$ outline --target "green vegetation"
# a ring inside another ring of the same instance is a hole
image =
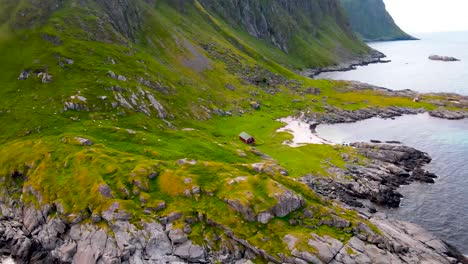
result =
[[[288,233],[296,234],[305,241],[308,234],[328,235],[343,240],[349,239],[349,231],[323,226],[312,229],[290,224],[288,219],[301,216],[301,209],[283,218],[276,218],[267,224],[247,221],[227,204],[226,200],[236,200],[256,213],[270,209],[278,202],[273,195],[289,189],[305,198],[306,207],[314,211],[314,217],[305,220],[309,226],[318,226],[319,221],[337,215],[355,224],[364,221],[353,212],[347,211],[319,198],[315,193],[295,179],[307,174],[329,176],[326,168],[344,166],[342,152],[357,156],[351,149],[324,145],[314,145],[292,148],[282,144],[292,135],[276,132],[283,125],[276,119],[309,111],[322,111],[326,105],[352,110],[369,107],[403,106],[434,108],[429,103],[414,103],[410,98],[389,97],[374,91],[350,92],[343,88],[347,83],[310,79],[297,75],[289,68],[330,64],[341,58],[328,51],[331,46],[348,47],[355,53],[366,52],[363,44],[343,34],[341,26],[325,19],[326,24],[317,31],[318,37],[296,36],[291,39],[289,55],[268,41],[255,39],[239,27],[233,27],[198,4],[187,3],[180,6],[170,1],[159,1],[154,7],[146,1],[132,1],[142,12],[126,25],[118,24],[97,1],[78,6],[66,0],[56,11],[54,0],[33,5],[27,1],[0,0],[0,14],[31,11],[31,16],[1,16],[0,27],[0,137],[0,174],[3,178],[0,185],[8,189],[11,195],[33,204],[47,203],[60,205],[67,216],[100,214],[116,201],[135,220],[162,217],[176,211],[195,218],[201,214],[233,230],[234,234],[256,245],[262,245],[271,254],[285,251],[283,236]],[[202,243],[204,236],[223,235],[222,231],[202,223],[192,226],[191,240]],[[262,143],[253,149],[241,143],[236,136],[242,131],[248,131]],[[264,163],[274,168],[285,168],[291,175],[285,176],[277,172],[258,172],[252,167],[253,163]],[[319,88],[321,95],[314,95],[306,92],[309,87]],[[21,72],[30,76],[24,80],[17,79]],[[257,110],[250,105],[253,100],[261,105]],[[45,74],[52,76],[50,80],[43,81]],[[163,203],[167,204],[165,208],[157,208]]]
[[[349,18],[352,29],[356,32],[366,41],[380,41],[403,40],[414,40],[415,38],[406,33],[401,29],[400,29],[386,9],[385,4],[383,0],[340,0],[344,8],[345,12]]]

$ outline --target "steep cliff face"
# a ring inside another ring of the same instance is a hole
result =
[[[234,26],[240,26],[247,31],[251,36],[269,41],[286,52],[290,49],[290,42],[294,36],[305,34],[314,36],[318,33],[320,29],[328,27],[327,23],[335,23],[346,36],[353,39],[354,37],[339,6],[338,1],[310,0],[294,0],[290,1],[278,0],[261,1],[251,0],[230,0],[226,1],[204,0],[199,1],[206,7],[213,11]]]
[[[259,1],[255,0],[230,0],[226,1],[206,0],[200,0],[201,5],[234,27],[246,31],[252,36],[272,44],[305,66],[311,66],[315,63],[321,66],[347,60],[357,55],[362,55],[369,51],[356,37],[349,26],[338,0],[294,0],[290,1],[278,0]]]
[[[381,0],[341,0],[346,13],[350,21],[352,29],[356,32],[366,41],[379,41],[402,40],[414,40],[415,38],[406,33],[401,29],[400,29],[386,9],[385,3]]]

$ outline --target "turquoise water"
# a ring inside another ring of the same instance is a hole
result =
[[[323,138],[337,142],[345,142],[368,141],[372,139],[383,140],[395,140],[400,141],[407,145],[429,153],[434,161],[426,168],[439,176],[435,184],[428,184],[416,183],[400,188],[400,192],[404,195],[400,209],[389,209],[379,208],[392,217],[405,220],[419,224],[435,234],[439,237],[454,245],[468,256],[468,120],[452,121],[433,118],[426,114],[421,115],[400,117],[394,120],[384,120],[376,118],[349,124],[325,125],[317,127],[318,134]]]
[[[360,67],[356,70],[347,72],[343,72],[323,73],[316,78],[326,78],[342,80],[352,80],[359,81],[397,90],[410,89],[422,92],[453,92],[468,95],[468,32],[451,32],[449,33],[436,33],[415,35],[422,40],[416,41],[404,41],[371,43],[370,46],[384,53],[392,62],[385,64],[375,64],[364,67]],[[432,61],[427,58],[431,54],[456,57],[462,61],[458,62],[448,62]]]

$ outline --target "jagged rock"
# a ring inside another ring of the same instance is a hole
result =
[[[166,208],[166,203],[163,201],[159,202],[156,206],[151,207],[147,207],[145,208],[151,211],[155,211],[154,212],[160,211]]]
[[[31,73],[31,71],[29,70],[23,70],[20,74],[18,78],[18,80],[27,80],[29,77]]]
[[[69,58],[63,58],[63,60],[66,64],[71,65],[73,65],[74,64],[74,60],[73,60]]]
[[[183,231],[185,234],[189,234],[193,231],[192,230],[189,224],[185,224],[183,230]]]
[[[41,37],[45,40],[55,45],[56,46],[61,46],[63,43],[59,36],[57,36],[49,34],[42,32],[41,33]]]
[[[322,123],[332,124],[341,123],[347,123],[354,122],[367,119],[374,117],[391,118],[404,115],[413,115],[427,112],[422,108],[418,109],[410,108],[398,107],[394,106],[386,108],[365,108],[357,110],[345,110],[330,106],[325,106],[325,112],[317,112],[309,113],[305,116],[309,123],[315,123],[313,122]]]
[[[85,146],[89,146],[93,145],[93,142],[91,140],[84,138],[80,137],[76,137],[74,138],[80,145]]]
[[[454,111],[448,110],[444,108],[439,108],[428,113],[434,117],[452,120],[458,120],[466,118],[468,118],[468,111]]]
[[[122,210],[120,205],[118,202],[114,202],[108,209],[102,212],[102,218],[109,222],[116,221],[128,221],[131,217],[129,213]]]
[[[197,245],[193,245],[191,241],[188,241],[183,244],[175,248],[174,253],[176,255],[182,258],[191,262],[205,262],[204,257],[205,259],[205,253],[202,247],[201,247]]]
[[[295,248],[297,242],[297,238],[290,234],[288,234],[283,237],[283,241],[288,245],[289,250],[293,251],[292,250]]]
[[[251,103],[250,101],[250,105],[253,109],[257,110],[260,109],[261,106],[260,103],[256,102],[257,101],[252,101]]]
[[[83,96],[79,95],[71,95],[68,101],[64,101],[64,111],[72,110],[79,111],[89,111],[89,109],[87,105],[87,98]]]
[[[52,75],[51,75],[46,72],[39,72],[38,74],[37,72],[37,77],[40,78],[41,78],[41,82],[45,84],[48,83],[50,83],[52,80]]]
[[[245,177],[239,176],[241,177],[237,177],[233,179],[232,179],[227,183],[230,185],[237,184],[243,182],[244,182],[248,179]]]
[[[252,208],[251,208],[247,205],[243,205],[240,201],[236,200],[231,200],[225,199],[225,201],[229,206],[232,209],[242,214],[247,221],[254,221],[256,220],[255,213]]]
[[[296,210],[305,205],[305,203],[304,199],[293,192],[289,190],[285,190],[283,193],[274,195],[278,203],[272,208],[272,212],[275,216],[279,217],[283,217]]]
[[[434,55],[430,55],[428,58],[431,60],[440,61],[448,62],[461,61],[458,59],[453,57],[445,56]]]
[[[334,263],[420,263],[424,262],[435,263],[455,263],[450,255],[455,253],[449,252],[449,248],[439,241],[432,247],[424,243],[434,241],[433,236],[429,234],[421,228],[413,224],[394,220],[389,220],[380,216],[371,218],[371,222],[377,226],[382,231],[384,238],[380,238],[379,245],[367,244],[361,240],[355,237],[351,238],[336,257]]]
[[[340,251],[343,247],[343,243],[339,241],[328,236],[321,237],[314,234],[312,235],[313,239],[309,239],[308,244],[313,247],[318,251],[318,258],[322,261],[326,263],[330,263]]]
[[[161,223],[165,224],[169,224],[181,218],[184,215],[180,212],[173,212],[168,215],[168,216],[161,219],[160,218]]]
[[[113,198],[112,191],[109,186],[105,185],[106,184],[101,184],[98,189],[99,192],[103,197],[108,198]]]
[[[199,195],[201,191],[200,187],[196,186],[195,186],[193,187],[192,188],[192,194],[197,195],[198,193]]]
[[[183,230],[181,229],[173,229],[169,231],[169,235],[168,235],[173,245],[183,244],[184,243],[188,241],[187,236]]]
[[[58,238],[65,232],[66,226],[59,218],[55,217],[54,218],[48,221],[45,226],[41,229],[37,235],[38,239],[41,241],[41,245],[44,249],[45,250],[51,251],[55,249],[58,245],[62,243],[61,239]]]
[[[108,71],[107,76],[113,79],[117,79],[117,75],[112,71]]]
[[[235,89],[235,86],[229,83],[228,82],[225,86],[226,88],[232,91],[236,90]]]
[[[266,224],[274,217],[271,213],[272,212],[267,211],[266,212],[262,212],[258,214],[257,219],[257,221],[261,223]]]
[[[154,108],[158,113],[159,118],[164,119],[165,119],[169,117],[169,115],[162,105],[158,102],[152,94],[148,93],[147,96],[151,103]]]
[[[72,262],[73,257],[75,254],[77,250],[77,246],[75,241],[67,241],[67,242],[59,247],[53,251],[52,250],[52,255],[58,258],[61,262],[68,263]]]
[[[102,219],[99,215],[95,214],[94,213],[91,217],[91,221],[94,223],[97,223],[101,221]]]
[[[126,77],[122,75],[118,75],[117,78],[117,80],[126,82],[127,80],[127,78]]]
[[[421,168],[417,168],[412,172],[411,177],[413,179],[422,182],[430,183],[434,183],[435,182],[434,179],[438,177],[434,174],[424,170]]]
[[[300,262],[302,263],[311,263],[322,264],[323,262],[316,256],[308,252],[303,252],[299,251],[296,249],[295,249],[290,253],[294,256],[298,258],[304,262]]]
[[[319,223],[319,225],[327,225],[331,227],[341,228],[340,229],[346,228],[351,226],[351,223],[347,220],[345,220],[341,218],[336,216],[332,216],[332,220],[321,220]]]
[[[350,144],[357,149],[358,153],[369,158],[371,160],[365,164],[357,164],[353,161],[348,161],[346,169],[334,168],[331,173],[337,177],[329,178],[315,177],[311,175],[304,176],[301,180],[318,193],[332,199],[338,199],[353,207],[363,207],[364,205],[356,199],[367,199],[375,203],[391,207],[398,207],[402,196],[396,189],[401,185],[408,184],[414,181],[432,182],[435,175],[420,169],[423,166],[431,161],[431,158],[425,153],[412,148],[401,145],[358,143]]]

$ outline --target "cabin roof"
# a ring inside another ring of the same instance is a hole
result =
[[[246,139],[252,138],[254,138],[245,132],[241,132],[243,133],[240,133],[239,137]]]

